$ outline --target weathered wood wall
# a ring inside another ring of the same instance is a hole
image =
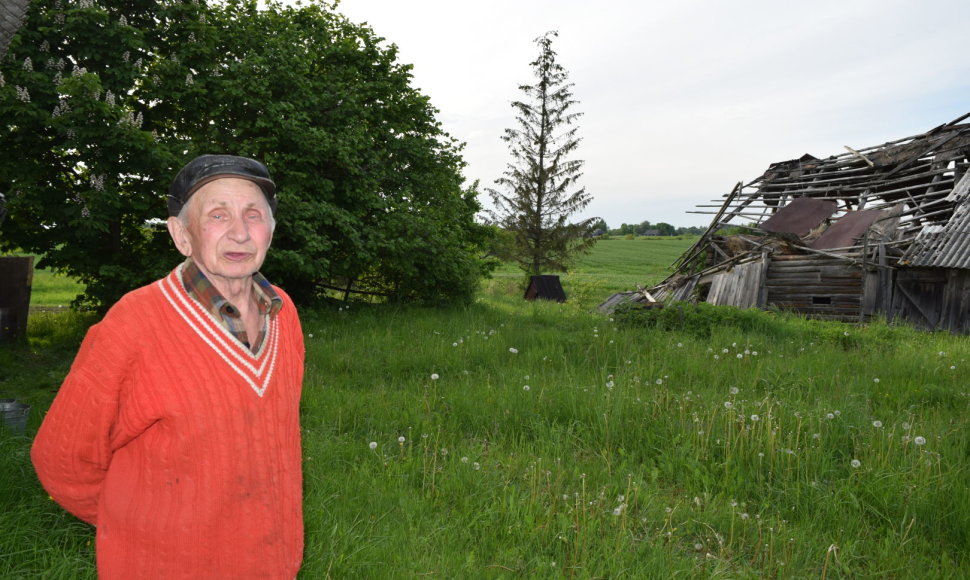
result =
[[[732,269],[714,276],[706,300],[709,304],[735,306],[741,308],[763,307],[764,303],[763,291],[765,274],[768,258],[765,256],[759,259],[735,265]]]
[[[902,268],[896,271],[896,280],[887,314],[889,319],[901,319],[917,327],[932,330],[939,329],[961,334],[970,333],[970,271],[954,269],[928,268]]]
[[[818,255],[777,255],[772,257],[765,280],[765,302],[767,306],[800,313],[811,317],[856,322],[860,320],[863,294],[863,272],[861,268],[837,259]]]

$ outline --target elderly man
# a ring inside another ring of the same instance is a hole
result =
[[[96,550],[100,579],[192,578],[295,578],[302,560],[303,538],[299,404],[303,374],[304,346],[298,315],[288,296],[257,273],[269,249],[275,223],[276,189],[266,168],[257,161],[236,156],[212,155],[195,158],[182,169],[170,187],[168,229],[175,245],[187,259],[163,279],[125,295],[89,332],[33,444],[32,457],[39,478],[54,500],[79,518],[96,526]]]

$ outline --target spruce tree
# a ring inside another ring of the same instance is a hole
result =
[[[486,189],[495,205],[487,214],[500,227],[514,234],[515,261],[529,276],[551,271],[565,271],[576,258],[590,249],[595,240],[590,234],[599,218],[593,217],[573,223],[569,222],[569,217],[585,208],[592,198],[579,183],[582,172],[583,161],[570,158],[579,145],[576,122],[582,113],[571,110],[578,102],[573,97],[567,71],[557,63],[552,41],[558,34],[554,30],[534,40],[541,49],[538,58],[530,64],[534,72],[535,84],[519,86],[526,98],[511,104],[517,112],[517,126],[505,130],[502,140],[508,143],[513,160],[496,183],[502,190]]]

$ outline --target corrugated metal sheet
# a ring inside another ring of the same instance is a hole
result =
[[[960,179],[946,200],[954,202],[955,208],[950,220],[944,225],[924,227],[903,258],[903,262],[911,266],[970,269],[970,171]]]

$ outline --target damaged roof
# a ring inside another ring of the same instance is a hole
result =
[[[763,255],[812,254],[855,265],[875,264],[881,268],[928,267],[970,269],[970,124],[969,113],[924,133],[871,147],[844,147],[845,151],[823,158],[808,154],[799,158],[770,164],[765,173],[748,183],[740,182],[729,193],[691,213],[714,214],[707,232],[673,265],[674,273],[649,291],[659,300],[686,298],[696,286],[710,282],[716,274],[728,272]]]

